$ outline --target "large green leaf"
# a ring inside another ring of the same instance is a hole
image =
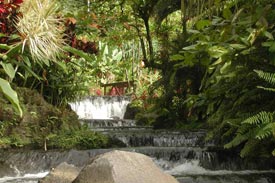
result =
[[[221,46],[213,46],[209,48],[208,51],[209,55],[214,58],[218,58],[221,57],[229,52],[229,50]]]
[[[210,25],[211,25],[211,21],[209,20],[199,20],[196,24],[196,28],[199,30],[201,30]]]
[[[116,50],[113,50],[112,57],[113,60],[120,61],[122,60],[123,55],[122,51],[119,51],[118,49],[114,49]]]
[[[19,101],[17,94],[11,87],[8,81],[4,80],[5,79],[0,78],[0,91],[3,92],[3,93],[7,99],[11,102],[14,108],[18,111],[20,116],[22,117],[23,113],[23,112],[20,106]]]
[[[63,49],[68,52],[72,53],[81,57],[85,59],[85,60],[90,62],[94,62],[93,58],[86,53],[82,51],[69,46],[65,46]]]
[[[179,61],[184,60],[185,57],[183,55],[179,54],[174,54],[176,55],[172,55],[170,58],[171,61]]]
[[[15,76],[16,71],[15,70],[12,64],[8,63],[5,63],[1,62],[0,64],[1,64],[6,73],[12,81]]]

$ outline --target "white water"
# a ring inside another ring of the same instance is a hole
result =
[[[176,176],[197,175],[213,175],[211,176],[217,175],[221,176],[222,175],[245,175],[258,174],[271,173],[275,173],[275,170],[243,170],[239,171],[223,170],[209,170],[204,168],[199,165],[199,161],[197,160],[191,160],[193,161],[188,161],[182,164],[176,166],[169,170],[166,170],[167,173]]]
[[[198,160],[195,160],[187,161],[183,163],[177,163],[159,159],[153,158],[153,161],[161,168],[167,173],[177,177],[180,176],[189,176],[200,175],[213,176],[240,175],[244,175],[249,176],[255,174],[259,175],[269,173],[275,173],[275,170],[262,170],[264,171],[256,170],[244,170],[240,171],[222,170],[208,170],[200,166]],[[40,179],[46,176],[49,172],[43,172],[35,174],[30,174],[20,175],[19,171],[19,175],[12,177],[8,177],[8,176],[0,178],[0,183],[37,183],[39,179]]]
[[[119,96],[115,96],[113,97],[94,97],[86,98],[76,102],[72,103],[70,103],[71,108],[76,112],[80,119],[110,119],[113,117],[117,117],[121,119],[123,119],[124,114],[126,110],[127,105],[130,103],[130,99],[125,97],[123,98],[117,97]]]
[[[49,172],[40,172],[42,173],[32,174],[19,175],[12,177],[7,176],[0,178],[0,183],[37,183],[39,179],[40,179],[46,176]]]
[[[271,183],[263,179],[259,178],[253,182],[248,182],[242,178],[242,176],[249,177],[253,175],[261,175],[266,176],[263,174],[270,173],[275,174],[275,170],[267,170],[263,171],[255,170],[244,170],[240,171],[222,170],[209,170],[202,167],[199,162],[196,158],[191,160],[187,158],[185,162],[179,161],[176,162],[172,160],[170,161],[161,159],[153,158],[154,162],[167,173],[176,176],[180,182],[188,183],[233,183],[233,179],[230,178],[234,176],[234,183]],[[115,98],[107,97],[93,97],[89,97],[78,102],[72,103],[70,104],[73,110],[75,110],[79,116],[79,118],[86,119],[110,119],[113,115],[122,119],[127,105],[131,101],[126,99],[114,97]],[[23,175],[18,171],[16,170],[17,176],[13,177],[6,177],[0,178],[0,183],[37,183],[38,179],[42,178],[48,174],[48,172],[43,172],[36,174],[27,174]],[[187,149],[194,139],[189,137],[184,140],[188,143],[184,145]],[[116,124],[110,124],[100,121],[107,126],[124,126],[121,121]],[[175,134],[173,134],[173,141],[178,141],[179,137]],[[165,144],[157,143],[164,148],[172,148]],[[225,177],[224,179],[217,178],[217,180],[212,180],[215,177],[221,177]],[[208,159],[212,159],[211,155],[207,153]],[[202,178],[196,179],[196,176],[201,176],[202,174]],[[211,177],[210,181],[207,176]],[[137,134],[141,132],[134,132]],[[183,151],[182,153],[188,153]],[[151,147],[146,147],[147,149]],[[261,180],[260,182],[257,180]]]

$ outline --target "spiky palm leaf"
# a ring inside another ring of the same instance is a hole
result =
[[[21,36],[23,45],[22,50],[23,52],[27,46],[32,58],[36,61],[41,61],[48,65],[50,60],[55,61],[58,57],[61,51],[64,44],[63,36],[63,30],[61,24],[61,19],[57,17],[58,6],[57,5],[56,0],[25,0],[22,4],[20,10],[22,16],[18,18],[16,25],[17,30]]]

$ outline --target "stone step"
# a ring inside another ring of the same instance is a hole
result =
[[[86,125],[90,128],[92,129],[99,128],[119,127],[133,127],[137,126],[135,120],[125,119],[80,119],[80,121],[82,125]]]
[[[104,133],[104,134],[108,134],[109,132],[111,133],[116,131],[117,132],[123,132],[127,131],[127,132],[131,131],[135,132],[142,131],[152,130],[152,127],[150,126],[119,126],[115,127],[100,127],[92,128],[91,130]]]
[[[129,129],[107,131],[103,132],[105,134],[109,136],[113,139],[121,141],[125,146],[130,147],[150,146],[161,147],[205,147],[214,146],[214,142],[206,142],[205,140],[206,132],[202,131],[198,132],[193,132],[185,131],[187,132],[171,131],[155,130],[148,128],[149,129],[145,129],[139,128],[141,129],[137,129],[127,130]]]

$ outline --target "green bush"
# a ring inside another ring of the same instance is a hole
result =
[[[90,130],[86,127],[81,127],[83,128],[72,130],[65,130],[61,132],[58,134],[52,134],[48,136],[48,144],[47,142],[48,148],[66,149],[70,149],[74,148],[79,149],[86,149],[101,148],[106,147],[108,142],[108,138],[105,136],[101,134],[94,132]]]
[[[25,139],[19,138],[21,137],[17,135],[13,135],[9,137],[4,137],[0,138],[0,148],[20,148],[25,146],[29,144],[30,142]]]

